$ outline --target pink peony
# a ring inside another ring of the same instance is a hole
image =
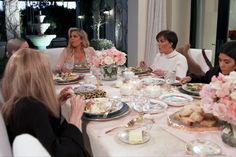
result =
[[[214,76],[212,79],[210,84],[204,86],[201,91],[200,94],[202,103],[203,111],[207,113],[211,113],[218,117],[220,119],[236,125],[236,74],[235,72],[231,72],[230,74],[226,76],[220,73],[218,77]]]

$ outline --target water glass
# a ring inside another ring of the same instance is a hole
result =
[[[164,78],[167,84],[171,84],[175,83],[176,77],[176,75],[174,71],[167,71],[164,76]]]

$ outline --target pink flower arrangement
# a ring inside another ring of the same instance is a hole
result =
[[[114,64],[117,65],[123,65],[126,61],[126,55],[125,53],[118,50],[114,47],[112,48],[100,51],[96,51],[96,55],[94,57],[93,55],[93,60],[90,61],[90,64],[95,65],[93,66],[99,67],[101,66]]]
[[[231,72],[230,74],[226,76],[220,73],[218,77],[213,76],[211,83],[204,86],[200,92],[201,99],[204,112],[209,113],[211,113],[216,116],[220,119],[236,125],[236,72]]]

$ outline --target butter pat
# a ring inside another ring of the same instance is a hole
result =
[[[117,82],[116,80],[115,87],[119,88],[123,86],[123,82],[120,80],[118,80]]]
[[[132,143],[141,143],[143,140],[142,130],[131,130],[133,131],[129,131],[129,137],[128,135],[129,139],[129,142]]]

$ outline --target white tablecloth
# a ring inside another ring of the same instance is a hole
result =
[[[133,118],[138,116],[136,112],[132,110],[129,114],[121,118],[115,120],[98,122],[99,121],[83,121],[83,133],[85,137],[85,141],[87,149],[92,148],[88,151],[91,151],[94,157],[124,157],[145,156],[166,157],[174,157],[195,156],[193,155],[186,154],[185,146],[187,142],[198,138],[203,139],[210,140],[218,144],[222,149],[223,156],[229,156],[233,157],[236,153],[236,149],[228,146],[223,143],[220,136],[221,132],[220,131],[208,132],[195,132],[185,131],[170,127],[167,123],[167,116],[175,112],[181,108],[178,107],[169,107],[166,112],[160,114],[148,115],[155,120],[155,123],[150,131],[151,139],[146,143],[138,145],[131,145],[124,143],[118,139],[117,134],[120,130],[120,128],[108,134],[105,134],[105,131],[109,130],[109,129],[126,123]],[[106,82],[101,82],[104,84],[100,88],[106,91],[108,96],[120,96],[120,88],[114,88],[115,81],[108,81]],[[57,85],[56,88],[58,93],[65,86]],[[68,112],[64,112],[63,116],[68,117]],[[73,86],[79,86],[78,85],[71,85]]]

